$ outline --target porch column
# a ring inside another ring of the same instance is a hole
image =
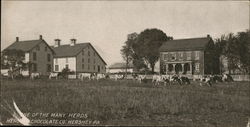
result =
[[[172,72],[175,73],[175,68],[176,64],[173,64],[173,68]]]
[[[166,64],[166,74],[168,74],[168,64]]]
[[[192,63],[190,63],[190,74],[192,74]]]
[[[182,65],[182,75],[184,72],[184,63],[180,64]]]

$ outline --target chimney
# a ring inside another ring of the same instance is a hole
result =
[[[16,42],[20,41],[19,40],[19,37],[16,37]]]
[[[76,43],[76,39],[72,38],[74,39],[70,39],[71,41],[70,46],[74,46]]]
[[[42,38],[43,40],[42,35],[38,36],[41,38],[38,39],[42,40]]]
[[[207,34],[207,38],[210,38],[210,36],[211,35]]]
[[[53,47],[59,47],[60,46],[60,42],[61,40],[59,39],[55,39],[55,46]]]

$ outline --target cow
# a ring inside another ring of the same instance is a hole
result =
[[[174,76],[170,76],[170,84],[175,83],[173,82],[177,82],[180,86],[181,84],[181,80],[178,75],[172,75]]]
[[[222,77],[221,75],[211,75],[210,78],[211,76],[211,80],[213,83],[222,82],[223,82]]]
[[[32,79],[39,78],[40,77],[40,73],[38,72],[33,72],[32,74],[31,72],[30,79],[31,79],[34,80]]]
[[[168,83],[170,83],[169,78],[169,76],[167,75],[153,75],[152,81],[154,85],[159,85],[162,81],[164,84],[165,85]]]
[[[115,74],[115,81],[117,81],[119,79],[123,79],[124,77],[124,75],[119,74]]]
[[[59,73],[53,72],[51,72],[49,76],[49,79],[56,78],[54,79],[58,79]]]
[[[212,81],[211,76],[204,76],[200,78],[200,86],[203,86],[202,82],[203,84],[204,82],[206,86],[207,85],[211,87],[212,85]]]
[[[91,80],[91,75],[92,77],[91,73],[79,73],[79,77],[83,82],[83,79],[86,79]]]
[[[143,83],[141,82],[144,81],[146,79],[146,75],[139,75],[138,74],[137,79],[139,82],[139,83]]]
[[[106,75],[105,77],[105,74],[100,74],[100,73],[96,75],[96,79],[98,80],[103,79],[105,79]]]
[[[234,81],[232,77],[230,76],[232,75],[227,74],[223,74],[222,79],[224,82],[233,82]]]
[[[188,78],[188,77],[181,76],[180,78],[181,82],[181,84],[190,84],[190,82]]]
[[[6,69],[1,69],[1,74],[2,76],[6,76],[7,78],[8,74],[8,71],[10,70]]]

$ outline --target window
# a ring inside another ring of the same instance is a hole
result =
[[[47,72],[51,72],[51,65],[49,64],[47,64]]]
[[[90,66],[88,64],[88,70],[90,70]]]
[[[45,51],[47,51],[47,47],[45,47]]]
[[[55,65],[55,71],[59,71],[59,65]]]
[[[88,63],[90,63],[90,58],[88,58]]]
[[[68,63],[68,58],[66,58],[66,63]]]
[[[82,55],[84,55],[84,49],[82,52]]]
[[[84,58],[82,58],[82,64],[84,62]]]
[[[90,51],[88,51],[88,56],[90,56]]]
[[[199,71],[199,69],[200,65],[201,64],[197,63],[195,65],[195,69],[198,73]]]
[[[51,60],[51,55],[49,54],[47,54],[47,59],[49,63]]]
[[[167,60],[167,55],[169,54],[164,54],[164,60]]]
[[[58,59],[56,57],[55,59],[55,63],[57,64],[58,63]]]
[[[37,59],[36,52],[33,52],[33,60],[35,61]]]
[[[95,69],[95,64],[93,67],[94,71]]]
[[[96,62],[94,58],[94,60],[94,65]]]
[[[84,64],[82,64],[82,69],[84,69]]]
[[[187,56],[187,60],[191,60],[191,52],[187,52],[186,54]]]
[[[172,52],[174,53],[171,53],[171,60],[173,60],[171,61],[176,60],[176,53]]]
[[[199,60],[199,55],[200,57],[199,53],[201,53],[199,51],[195,51],[195,59],[198,60]]]
[[[66,63],[65,68],[69,68],[69,65],[67,64]]]
[[[161,60],[164,60],[164,54],[162,52],[160,55]]]
[[[33,65],[33,71],[36,72],[37,70],[37,64],[35,62]]]
[[[39,51],[40,50],[40,46],[38,46],[40,45],[36,46],[36,50]]]

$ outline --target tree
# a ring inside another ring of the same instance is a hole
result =
[[[235,72],[237,69],[245,73],[250,73],[250,34],[249,30],[244,31],[246,32],[238,32],[237,35],[232,34],[234,33],[230,33],[227,35],[222,35],[221,38],[217,39],[216,40],[215,49],[216,47],[216,53],[220,55],[220,56],[223,55],[228,59],[228,65],[229,73]]]
[[[239,60],[241,63],[241,67],[244,72],[250,74],[250,31],[248,30],[245,31],[247,32],[238,32],[238,34],[236,35],[238,46],[238,50]]]
[[[147,64],[145,65],[150,65],[152,73],[153,72],[154,72],[155,63],[158,61],[159,57],[159,49],[161,45],[162,45],[164,41],[167,41],[173,39],[172,37],[168,37],[163,31],[153,28],[155,29],[147,29],[141,32],[138,36],[135,43],[134,42],[132,46],[134,53],[138,56],[136,57],[142,58],[142,60]]]
[[[6,49],[8,50],[4,50],[1,55],[2,55],[1,58],[1,66],[8,67],[8,68],[12,68],[13,70],[17,69],[24,68],[26,64],[22,61],[26,58],[23,57],[25,56],[23,51],[22,50],[10,49]]]
[[[129,34],[127,38],[127,42],[126,40],[124,47],[123,45],[121,51],[120,49],[123,58],[126,62],[126,66],[125,71],[126,77],[127,75],[127,71],[129,63],[133,60],[133,53],[132,44],[135,42],[138,35],[137,33],[131,33],[133,34]]]

